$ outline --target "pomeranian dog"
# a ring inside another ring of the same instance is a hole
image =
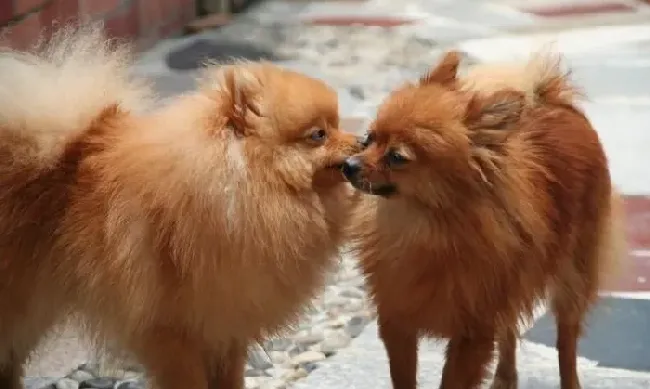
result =
[[[132,352],[159,388],[242,388],[247,346],[289,326],[323,284],[327,270],[335,263],[343,229],[348,222],[353,191],[339,170],[344,160],[361,149],[356,137],[339,130],[337,93],[320,81],[263,62],[206,67],[198,90],[175,99],[162,108],[150,109],[152,100],[146,86],[128,76],[129,48],[107,41],[100,26],[61,28],[48,43],[30,52],[1,51],[0,56],[0,251],[1,262],[0,379],[1,388],[19,388],[22,365],[47,330],[65,314],[79,312],[92,333]]]
[[[528,63],[520,64],[520,72],[496,74],[485,68],[468,73],[466,80],[457,76],[460,55],[449,51],[438,65],[416,82],[393,91],[382,104],[369,130],[364,150],[346,161],[343,170],[349,182],[366,194],[351,223],[353,241],[377,309],[380,336],[387,351],[393,388],[416,389],[418,339],[422,337],[449,338],[440,389],[477,389],[486,377],[496,348],[499,356],[492,389],[513,389],[517,387],[516,346],[522,321],[531,320],[536,306],[547,298],[557,319],[559,362],[562,389],[580,388],[576,367],[576,349],[585,317],[611,268],[622,255],[623,240],[618,199],[612,187],[607,160],[596,131],[575,104],[575,91],[551,54],[534,56]]]

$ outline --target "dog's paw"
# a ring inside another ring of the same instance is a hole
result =
[[[518,385],[518,382],[516,377],[512,379],[506,379],[501,377],[495,376],[493,380],[492,384],[489,389],[517,389]]]

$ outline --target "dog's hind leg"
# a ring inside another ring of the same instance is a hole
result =
[[[459,337],[450,339],[447,347],[446,356],[446,361],[443,369],[440,389],[479,389],[481,386],[488,372],[488,368],[493,358],[494,352],[494,335],[489,336],[485,335],[479,335],[471,338]]]
[[[151,377],[156,389],[208,389],[208,370],[204,359],[203,346],[194,339],[186,335],[180,330],[173,328],[158,327],[148,329],[142,333],[133,350],[136,356]]]
[[[28,302],[24,309],[30,313],[37,312],[33,315],[23,316],[20,311],[13,309],[0,310],[2,314],[2,321],[0,325],[0,389],[23,389],[22,379],[24,374],[24,368],[29,358],[41,342],[50,332],[59,318],[56,309],[43,310],[41,305]],[[18,297],[17,300],[24,302],[29,300]]]
[[[209,380],[208,389],[243,389],[245,385],[244,378],[244,371],[246,363],[247,349],[246,345],[234,342],[228,348],[224,355],[216,357],[209,358],[210,379]]]
[[[22,382],[25,358],[19,358],[15,352],[10,352],[8,358],[0,364],[0,389],[20,389],[23,387]]]
[[[585,273],[583,266],[575,267],[575,263],[584,264],[583,259],[574,262],[574,266],[566,266],[561,273],[553,292],[551,303],[556,319],[557,331],[556,347],[558,351],[558,355],[561,389],[581,389],[577,370],[577,345],[583,329],[583,322],[589,308],[597,297],[597,284],[594,279]],[[567,260],[563,263],[572,263]]]
[[[18,330],[16,325],[12,326],[4,326],[5,331],[0,342],[0,389],[23,389],[23,384],[24,368],[31,354],[51,326],[47,325],[43,322],[21,322],[22,326]],[[37,328],[42,331],[36,331]],[[27,331],[20,331],[27,329]]]
[[[622,205],[619,197],[607,187],[601,196],[593,199],[592,203],[586,202],[582,225],[575,229],[575,244],[570,252],[565,253],[566,257],[560,259],[560,267],[551,297],[552,308],[556,317],[557,331],[557,344],[561,385],[561,389],[577,389],[581,388],[577,372],[577,345],[583,329],[584,321],[588,311],[597,300],[599,289],[606,285],[609,278],[616,275],[616,268],[620,260],[626,256],[624,240],[624,230],[621,220]]]
[[[517,335],[516,329],[508,328],[501,333],[498,342],[498,361],[491,389],[517,389],[518,385],[518,376],[516,364],[516,357]]]

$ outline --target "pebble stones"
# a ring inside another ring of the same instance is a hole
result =
[[[145,384],[141,368],[140,367],[126,366],[119,371],[115,371],[121,378],[105,376],[102,372],[101,367],[95,363],[87,363],[80,365],[73,371],[64,377],[57,380],[52,384],[45,387],[33,388],[34,389],[130,389],[145,389]]]
[[[53,384],[54,388],[57,389],[78,389],[80,384],[79,383],[79,382],[71,378],[67,378],[65,377],[61,379],[60,379]]]
[[[115,389],[145,389],[145,385],[143,380],[139,379],[135,379],[137,380],[130,380],[121,382],[116,385]]]
[[[71,374],[58,380],[52,385],[54,389],[112,389],[116,388],[116,379],[105,377],[93,377],[87,378],[82,375],[78,374],[80,370],[77,370]],[[122,389],[128,389],[126,388],[119,388]]]
[[[363,280],[356,268],[356,263],[350,258],[344,257],[338,272],[331,277],[324,293],[313,301],[312,313],[302,322],[294,333],[287,336],[268,340],[262,345],[264,350],[251,350],[249,361],[250,369],[246,370],[246,387],[265,389],[279,384],[279,380],[287,385],[306,376],[319,367],[322,362],[350,344],[353,338],[357,337],[368,322],[374,318],[374,313],[366,299]]]
[[[80,382],[78,388],[81,389],[110,389],[114,388],[116,384],[116,380],[111,378],[103,377],[95,377],[97,378],[92,378]]]

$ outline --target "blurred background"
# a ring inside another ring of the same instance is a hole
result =
[[[103,20],[110,36],[133,41],[139,54],[133,73],[151,80],[162,97],[171,97],[192,89],[195,71],[205,59],[224,61],[232,58],[265,59],[324,80],[338,90],[343,128],[362,134],[380,102],[393,87],[417,76],[435,63],[443,52],[452,48],[465,54],[464,64],[523,59],[532,51],[549,45],[563,54],[577,84],[585,91],[587,99],[581,104],[600,135],[609,157],[614,181],[624,195],[627,213],[626,226],[630,251],[624,259],[626,271],[612,290],[603,292],[603,300],[590,319],[588,329],[580,345],[583,388],[650,389],[650,155],[647,151],[650,141],[650,2],[638,0],[239,0],[0,0],[0,45],[23,49],[34,43],[42,32],[46,35],[53,24],[78,19]],[[314,308],[296,331],[263,344],[265,352],[252,351],[245,379],[247,388],[320,387],[389,388],[384,350],[376,336],[373,310],[366,301],[362,278],[355,269],[353,258],[343,258],[341,269],[332,276],[325,293],[314,301]],[[142,373],[136,365],[109,369],[91,353],[76,329],[64,325],[34,360],[28,371],[28,386],[35,389],[54,384],[58,389],[142,387]],[[520,356],[520,388],[558,388],[554,328],[542,305],[537,320],[526,330]],[[441,365],[441,346],[432,344],[421,349],[422,386],[436,387]]]

